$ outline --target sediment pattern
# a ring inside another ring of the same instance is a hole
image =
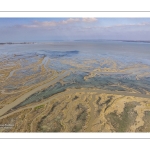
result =
[[[50,46],[56,50],[38,50],[30,53],[5,55],[0,59],[0,132],[150,132],[150,65],[147,58],[142,60],[138,57],[132,61],[127,59],[129,57],[122,57],[121,53],[117,56],[105,54],[105,51],[98,52],[96,49],[94,54],[76,50],[68,51],[63,50],[58,50],[64,46],[62,43],[53,44],[51,43],[48,47],[49,49]],[[78,42],[77,47],[81,49],[85,46],[85,42],[82,46]],[[91,48],[95,46],[89,44],[86,48],[90,47]]]
[[[90,89],[69,89],[64,92],[60,93],[49,98],[42,102],[35,103],[18,109],[10,113],[5,115],[0,118],[0,124],[14,124],[14,127],[8,128],[1,128],[1,132],[47,132],[133,132],[140,131],[145,132],[149,131],[149,117],[150,103],[148,98],[141,98],[137,97],[120,95],[101,93],[99,89],[95,89],[95,92],[90,92]]]

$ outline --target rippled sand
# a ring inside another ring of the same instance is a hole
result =
[[[101,93],[101,89],[69,89],[64,92],[55,95],[43,101],[38,103],[30,104],[15,111],[3,116],[0,120],[0,124],[15,124],[11,129],[1,129],[1,131],[24,132],[79,132],[131,132],[142,131],[146,132],[150,130],[149,123],[149,117],[147,114],[150,109],[150,103],[148,98],[145,98],[112,94]]]

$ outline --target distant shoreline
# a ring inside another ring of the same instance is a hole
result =
[[[35,42],[23,42],[17,43],[11,42],[8,42],[4,43],[0,43],[0,45],[1,45],[10,44],[8,45],[13,44],[35,44]]]
[[[114,40],[116,41],[129,42],[135,42],[146,43],[150,43],[150,41],[143,41],[131,40]]]
[[[90,39],[92,40],[80,40],[66,41],[58,41],[60,40],[56,41],[48,41],[45,43],[54,42],[103,42],[101,41],[105,42],[103,41],[109,41],[116,42],[114,41],[119,42],[127,42],[142,43],[150,43],[150,41],[135,40],[94,40]],[[20,44],[36,44],[40,42],[3,42],[1,43],[0,44],[1,45],[5,45]]]
[[[103,41],[114,41],[127,42],[135,42],[146,43],[150,43],[150,41],[146,41],[138,40],[74,40],[77,41],[81,42],[84,41],[96,41],[94,42]]]

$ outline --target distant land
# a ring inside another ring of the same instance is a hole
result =
[[[100,40],[94,40],[90,39],[88,40],[74,40],[77,41],[98,41],[96,42],[101,41],[115,41],[128,42],[139,42],[146,43],[150,43],[150,41],[138,40],[104,40],[106,39]]]
[[[150,41],[146,41],[138,40],[113,40],[116,41],[129,42],[139,42],[146,43],[150,43]]]
[[[0,43],[0,45],[9,44],[35,44],[35,42],[18,42],[20,43],[16,42],[5,42],[7,43],[3,42],[5,43]]]
[[[79,42],[85,41],[94,42],[107,41],[114,41],[127,42],[135,42],[146,43],[150,43],[150,41],[138,40],[108,40],[102,39],[94,40],[90,39],[84,40],[86,39],[82,39],[78,40],[73,40]],[[0,45],[9,44],[9,45],[12,44],[35,44],[39,42],[3,42],[1,43],[0,44]],[[53,40],[53,42],[58,41],[64,41],[62,40]],[[46,41],[48,42],[52,42],[51,39],[50,41]]]

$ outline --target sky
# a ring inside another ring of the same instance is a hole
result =
[[[27,42],[32,41],[30,42],[44,41],[63,40],[67,41],[78,40],[140,40],[149,41],[150,39],[150,18],[0,18],[0,42]]]

